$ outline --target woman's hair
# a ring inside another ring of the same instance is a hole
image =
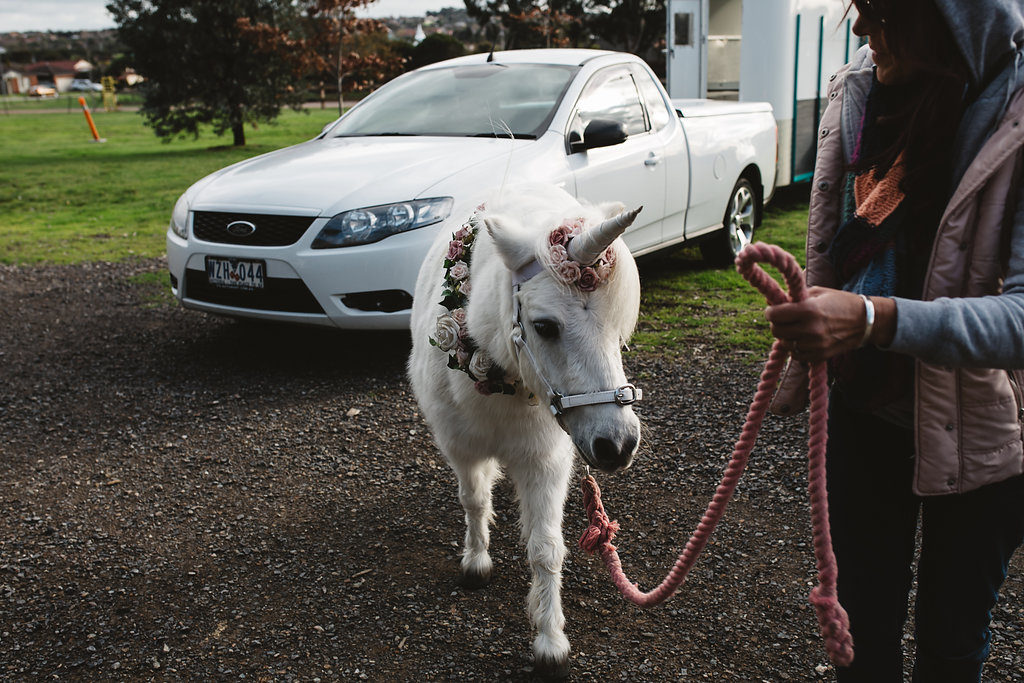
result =
[[[906,171],[902,186],[908,201],[919,210],[940,210],[948,198],[954,140],[964,109],[968,70],[949,28],[932,0],[852,0],[847,12],[853,7],[867,20],[880,25],[889,51],[897,62],[911,68],[914,75],[909,83],[899,86],[906,89],[905,105],[877,121],[877,125],[890,131],[884,138],[891,141],[885,148],[854,162],[852,170],[861,171],[874,167],[877,177],[883,177],[903,151]]]

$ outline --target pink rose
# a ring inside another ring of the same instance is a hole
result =
[[[595,270],[592,267],[588,266],[581,269],[577,285],[579,289],[585,292],[590,292],[594,291],[599,283],[599,278]]]
[[[465,326],[466,322],[466,313],[465,309],[460,307],[455,309],[451,311],[451,315],[456,321],[460,326]]]
[[[449,271],[449,276],[456,281],[464,280],[469,274],[469,266],[463,261],[459,261],[452,265]]]
[[[464,346],[460,345],[456,350],[456,359],[460,366],[466,367],[468,362],[469,362],[470,356],[469,352]]]
[[[555,270],[556,274],[565,284],[573,284],[580,278],[580,267],[576,262],[569,260],[559,263]]]
[[[462,343],[469,339],[468,327],[464,326],[460,326],[457,334],[459,342]]]
[[[570,237],[578,236],[583,230],[585,222],[581,216],[573,219],[564,219],[560,227],[565,227],[568,231]]]
[[[470,225],[466,224],[461,227],[453,236],[455,240],[465,242],[467,237],[471,236],[473,231]]]
[[[563,224],[551,231],[548,237],[548,244],[552,246],[559,245],[564,246],[568,242],[570,234],[570,228]]]
[[[462,257],[464,250],[462,241],[458,239],[454,239],[449,242],[447,255],[447,259],[451,261],[455,261]]]
[[[490,389],[488,381],[477,381],[474,385],[477,391],[481,394],[487,396],[491,395],[492,393]]]
[[[550,247],[549,253],[552,265],[556,266],[568,260],[568,254],[566,248],[559,244]]]
[[[603,253],[601,258],[609,267],[613,267],[615,265],[617,256],[615,251],[613,247],[608,247]]]
[[[606,262],[600,262],[596,267],[595,265],[595,270],[599,278],[602,282],[608,279],[611,275],[612,269]]]
[[[463,296],[469,296],[471,291],[471,281],[467,278],[458,284],[457,289]]]

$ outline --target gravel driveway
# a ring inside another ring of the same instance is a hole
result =
[[[477,593],[456,587],[458,545],[463,531],[454,478],[440,458],[420,417],[403,372],[410,341],[405,334],[358,334],[233,322],[148,301],[154,285],[138,284],[139,273],[163,272],[160,260],[64,267],[0,267],[0,679],[260,680],[530,680],[530,639],[525,612],[528,571],[517,539],[515,500],[507,481],[496,489],[497,526],[492,536],[495,582]],[[585,524],[577,492],[570,493],[565,528],[571,548],[564,573],[564,600],[574,680],[832,680],[808,596],[814,577],[807,504],[803,423],[769,419],[733,504],[681,593],[664,606],[643,612],[618,597],[598,562],[574,547]],[[608,512],[623,525],[617,541],[626,571],[646,589],[660,580],[703,512],[737,436],[760,369],[748,356],[713,356],[699,345],[700,330],[680,361],[633,353],[626,370],[644,390],[645,445],[634,467],[624,474],[600,477]],[[995,619],[995,641],[986,680],[1024,681],[1024,561],[1018,553]]]

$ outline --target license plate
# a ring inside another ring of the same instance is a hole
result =
[[[206,257],[206,269],[209,283],[216,286],[250,291],[264,288],[265,274],[265,262],[257,260],[252,260]]]

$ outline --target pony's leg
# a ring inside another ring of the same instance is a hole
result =
[[[465,587],[473,589],[484,587],[491,581],[492,562],[488,552],[489,542],[489,525],[493,521],[492,486],[501,473],[495,459],[460,460],[452,458],[451,463],[459,481],[459,498],[465,512],[466,527],[462,560],[460,583]]]
[[[527,606],[531,622],[537,632],[533,645],[535,669],[538,673],[557,676],[567,675],[570,644],[564,633],[564,616],[561,604],[561,569],[566,550],[562,535],[562,518],[572,464],[571,454],[558,453],[535,461],[519,463],[508,471],[516,486],[521,510],[522,538],[525,544],[532,577]]]

